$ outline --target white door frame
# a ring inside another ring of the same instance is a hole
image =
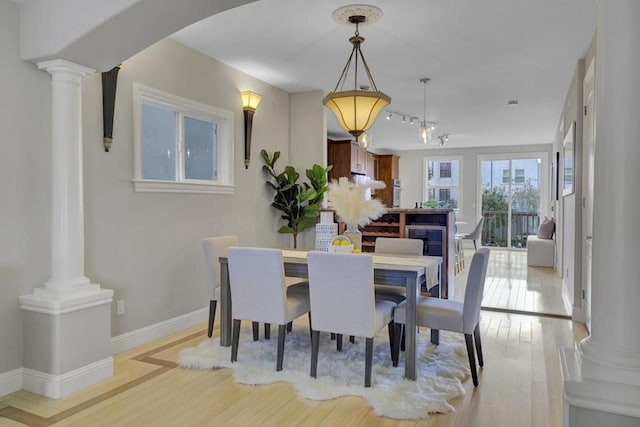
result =
[[[549,163],[549,152],[528,152],[526,153],[511,153],[489,154],[479,154],[477,157],[477,202],[476,210],[478,219],[482,214],[482,162],[490,160],[509,160],[529,158],[540,158],[541,162],[540,199],[540,216],[549,215],[549,203],[550,199],[549,188],[549,172],[550,168]],[[523,250],[508,247],[500,249]],[[509,219],[511,210],[511,203],[509,203]],[[508,237],[510,243],[510,228],[509,226]],[[511,184],[509,184],[509,195],[511,192]]]

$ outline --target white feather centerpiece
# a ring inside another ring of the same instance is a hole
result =
[[[338,181],[334,180],[328,184],[327,201],[330,208],[334,209],[340,220],[347,225],[347,232],[344,234],[349,236],[355,248],[361,250],[361,235],[358,229],[359,226],[363,226],[380,217],[386,212],[386,208],[380,201],[373,199],[367,200],[365,194],[368,189],[381,189],[386,187],[385,183],[380,181],[371,181],[366,184],[359,185],[352,183],[345,177],[340,177]]]
[[[362,185],[351,184],[346,177],[341,177],[338,181],[334,180],[328,184],[328,204],[345,224],[355,224],[359,226],[367,225],[370,221],[378,218],[386,212],[386,207],[379,201],[374,199],[366,200],[365,195],[367,189],[381,189],[386,187],[384,182],[374,180]]]

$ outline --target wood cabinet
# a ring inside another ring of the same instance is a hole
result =
[[[385,183],[387,188],[376,190],[376,198],[382,202],[386,206],[390,208],[393,207],[393,181],[399,177],[399,156],[391,154],[381,154],[376,156],[377,158],[377,170],[376,179]]]
[[[362,228],[362,252],[375,252],[375,242],[378,237],[407,238],[417,238],[423,240],[424,244],[423,254],[433,256],[439,256],[443,258],[442,270],[443,276],[441,280],[443,298],[448,298],[453,287],[454,273],[454,257],[455,215],[452,209],[410,209],[402,210],[391,210],[378,219]]]
[[[374,179],[375,175],[374,158],[373,154],[368,152],[357,144],[349,140],[344,140],[336,141],[328,140],[328,164],[333,165],[333,168],[329,176],[330,179],[336,179],[340,177],[348,177],[353,173],[366,175]]]

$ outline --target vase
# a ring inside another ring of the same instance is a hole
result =
[[[354,245],[354,249],[362,250],[362,234],[357,224],[347,224],[344,232],[344,236],[348,237],[353,245]]]

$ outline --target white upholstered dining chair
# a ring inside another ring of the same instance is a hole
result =
[[[421,239],[403,238],[394,238],[378,237],[375,242],[375,254],[378,255],[403,256],[401,255],[418,256],[423,255],[423,249],[424,243]],[[405,288],[396,286],[384,285],[375,284],[375,293],[377,298],[389,299],[397,303],[402,302],[406,297],[406,293]]]
[[[366,337],[365,376],[364,387],[370,387],[371,383],[372,360],[374,336],[383,326],[388,326],[390,341],[393,337],[393,312],[396,306],[395,302],[384,300],[376,300],[374,294],[373,271],[373,260],[371,255],[316,252],[309,252],[308,257],[308,264],[312,335],[311,376],[317,378],[317,368],[320,332]]]
[[[211,237],[203,240],[203,246],[206,268],[211,286],[211,296],[209,308],[208,335],[210,338],[212,336],[217,303],[220,298],[220,266],[219,257],[227,257],[227,249],[232,246],[238,246],[239,244],[237,236],[233,235],[227,236]]]
[[[483,359],[479,326],[481,302],[483,293],[490,252],[488,248],[482,247],[473,256],[469,270],[464,300],[463,302],[429,297],[419,297],[416,308],[417,325],[429,327],[436,331],[434,344],[438,344],[439,336],[437,332],[443,330],[464,333],[469,361],[474,386],[478,386],[478,381],[474,351],[474,339],[480,367],[483,367]],[[393,348],[394,354],[394,364],[398,364],[401,330],[401,325],[405,323],[406,315],[405,303],[401,303],[397,308],[394,314],[394,318],[396,326],[395,337]]]
[[[286,287],[282,250],[276,249],[230,247],[228,251],[229,274],[232,299],[232,313],[233,325],[231,362],[237,361],[239,339],[241,320],[248,320],[278,325],[278,337],[276,370],[281,371],[283,367],[283,359],[286,329],[287,324],[297,318],[309,312],[309,295],[299,288],[294,291]]]
[[[455,237],[460,239],[467,240],[472,240],[474,244],[474,248],[477,252],[477,241],[480,240],[481,242],[482,235],[482,231],[484,222],[484,218],[485,217],[481,216],[476,226],[472,232],[468,233],[456,233]]]

